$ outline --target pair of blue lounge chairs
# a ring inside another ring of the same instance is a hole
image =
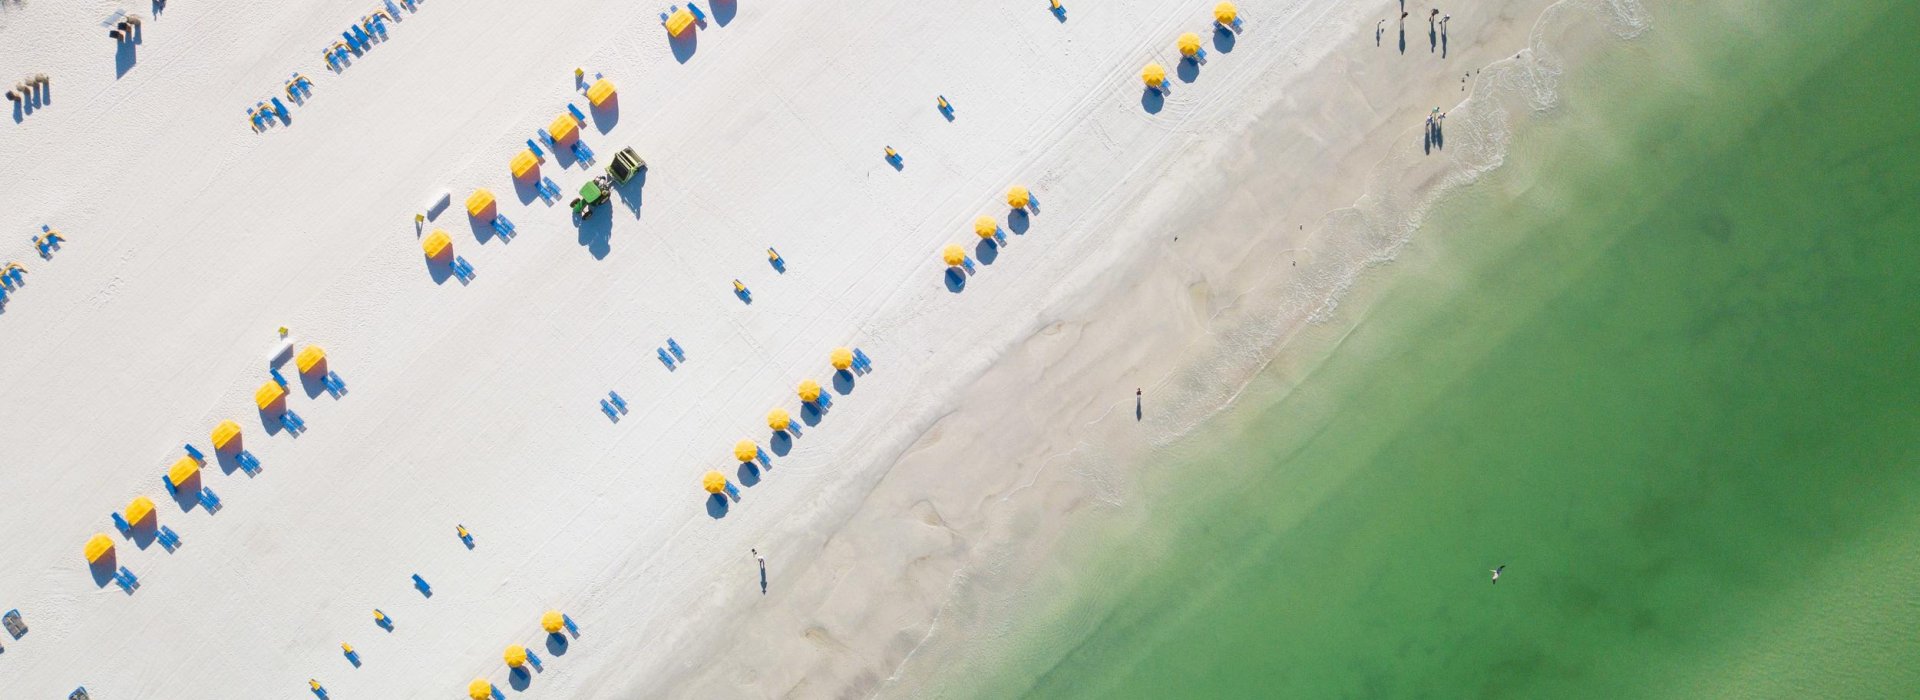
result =
[[[242,450],[236,454],[235,459],[241,470],[250,476],[256,475],[259,471],[261,467],[259,460],[252,454],[248,451]]]
[[[117,530],[121,532],[124,537],[132,538],[132,527],[119,512],[114,512],[110,515]]]
[[[294,411],[288,410],[281,413],[279,417],[279,421],[284,428],[291,434],[296,435],[304,431],[306,426],[303,419],[298,416]]]
[[[532,139],[527,139],[525,143],[530,151],[539,159],[545,159],[545,154]]]
[[[853,348],[853,367],[865,373],[871,371],[871,364],[870,360],[860,348]]]
[[[138,578],[127,567],[121,566],[114,575],[114,580],[126,593],[131,594],[139,585]]]
[[[536,191],[546,200],[550,203],[558,199],[561,195],[560,187],[548,177],[543,176],[540,181],[536,186]]]
[[[586,121],[586,118],[582,111],[574,104],[570,102],[567,105],[567,109],[573,117],[584,125]]]
[[[183,445],[183,450],[192,458],[203,465],[206,461],[204,456],[199,450],[189,443]]]
[[[216,513],[223,507],[220,499],[210,487],[203,487],[198,496],[198,502],[210,513]]]
[[[658,348],[656,350],[658,356],[665,365],[670,369],[674,369],[676,362],[684,362],[686,358],[682,349],[678,344],[676,340],[671,337],[667,339],[667,348],[663,350]],[[671,356],[667,353],[671,351]]]
[[[418,573],[412,575],[412,580],[416,588],[425,596],[431,596],[431,588]]]
[[[464,283],[472,280],[475,274],[474,269],[462,256],[456,256],[450,266],[452,271],[457,278]]]
[[[322,385],[333,397],[337,398],[346,392],[346,385],[336,372],[330,371],[322,378]]]
[[[616,391],[609,391],[608,399],[601,399],[599,403],[603,412],[609,419],[617,422],[620,416],[628,412],[628,405]]]
[[[490,224],[491,228],[502,238],[511,238],[516,232],[515,227],[511,221],[504,215],[496,215]]]
[[[157,541],[170,552],[176,550],[180,545],[180,540],[178,535],[168,527],[162,526],[156,536]]]
[[[571,149],[576,158],[583,163],[590,164],[594,162],[595,156],[594,152],[581,140],[575,140]]]
[[[271,378],[280,386],[284,389],[288,386],[288,383],[277,367],[271,367],[269,371]]]
[[[675,359],[663,348],[656,348],[656,354],[659,360],[670,370],[676,369]]]

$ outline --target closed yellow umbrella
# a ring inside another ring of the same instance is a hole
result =
[[[752,462],[758,457],[759,451],[757,445],[750,440],[741,440],[734,446],[734,455],[739,462]]]
[[[441,258],[450,247],[451,241],[450,237],[444,230],[436,229],[422,240],[422,248],[427,257],[436,259]]]
[[[484,679],[475,678],[469,685],[469,696],[471,700],[487,700],[492,697],[494,688],[491,683]]]
[[[466,201],[466,208],[470,217],[479,217],[495,204],[495,197],[490,191],[484,188],[477,188]]]
[[[549,134],[556,143],[564,142],[576,134],[577,122],[570,114],[561,114],[550,123]]]
[[[84,547],[85,556],[89,562],[96,562],[114,549],[113,541],[105,534],[96,533],[86,543]]]
[[[1179,36],[1177,40],[1177,47],[1182,55],[1190,57],[1196,55],[1200,49],[1201,43],[1200,37],[1195,33],[1188,32]]]
[[[683,8],[672,13],[666,21],[666,27],[671,36],[678,36],[692,26],[695,19],[691,12]]]
[[[587,92],[587,96],[591,104],[596,107],[601,105],[609,98],[615,94],[615,85],[605,78],[598,80],[590,86]]]
[[[992,238],[998,230],[998,224],[996,220],[988,216],[982,215],[975,220],[974,225],[974,229],[977,235],[982,238]]]
[[[1222,1],[1215,6],[1214,11],[1214,16],[1217,22],[1224,25],[1231,25],[1237,20],[1237,8],[1232,2],[1226,1]]]
[[[538,165],[538,158],[529,150],[521,149],[511,161],[510,166],[513,177],[517,179],[525,176],[536,169]]]
[[[544,630],[549,633],[559,633],[564,626],[565,620],[563,615],[559,611],[550,609],[543,614],[541,618],[541,625]]]
[[[150,498],[143,495],[132,500],[125,511],[125,520],[131,524],[137,524],[154,513],[154,504]]]
[[[525,664],[527,660],[527,652],[524,646],[515,644],[507,646],[503,655],[506,663],[511,667],[519,667]]]
[[[830,360],[831,364],[835,369],[842,370],[848,369],[853,364],[853,352],[848,348],[844,347],[834,348],[830,355]]]
[[[1027,189],[1022,186],[1013,186],[1007,191],[1006,200],[1009,206],[1015,209],[1025,209],[1030,203],[1030,195]]]
[[[950,244],[945,247],[942,252],[942,260],[949,266],[959,266],[963,264],[966,258],[965,252],[960,245]]]
[[[169,482],[177,488],[192,478],[199,470],[199,464],[190,457],[183,456],[170,467],[167,474]]]
[[[1157,63],[1149,63],[1143,69],[1141,76],[1144,83],[1150,87],[1160,87],[1164,82],[1166,74],[1165,68]]]
[[[726,477],[718,471],[708,471],[703,475],[702,482],[703,488],[711,494],[721,494],[726,490],[728,483]]]
[[[787,430],[790,425],[791,420],[787,410],[776,408],[769,412],[767,419],[770,429],[778,431],[782,431]]]
[[[311,371],[325,360],[326,355],[323,349],[316,345],[306,345],[295,358],[296,366],[301,373],[305,373]]]
[[[275,382],[270,381],[265,383],[257,390],[255,395],[257,407],[262,410],[268,409],[285,396],[285,389]]]
[[[241,430],[239,425],[231,420],[223,420],[211,431],[211,440],[216,449],[223,449],[232,441],[240,436]]]
[[[821,391],[820,385],[814,380],[808,379],[802,381],[798,387],[798,395],[805,402],[811,403],[819,399]]]

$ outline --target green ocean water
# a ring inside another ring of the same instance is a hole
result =
[[[1231,426],[1156,480],[1137,530],[1112,534],[1046,611],[1011,628],[997,668],[950,685],[947,695],[990,697],[1675,697],[1920,697],[1920,4],[1884,0],[1809,5],[1766,1],[1653,7],[1653,31],[1564,75],[1564,112],[1517,135],[1508,166],[1449,199],[1424,226],[1417,252],[1375,274],[1367,308],[1314,371],[1273,402],[1236,406]],[[1497,586],[1486,570],[1508,566]]]

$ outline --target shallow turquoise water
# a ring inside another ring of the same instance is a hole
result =
[[[1233,431],[1151,493],[1143,529],[1103,534],[1110,549],[1050,615],[1016,625],[1001,669],[948,687],[954,694],[1002,697],[1910,697],[1920,695],[1920,366],[1920,52],[1920,5],[1879,0],[1835,8],[1755,1],[1727,14],[1708,3],[1656,10],[1652,34],[1566,76],[1566,114],[1519,135],[1509,167],[1447,202],[1422,232],[1421,254],[1380,274],[1370,312],[1312,375],[1283,398],[1234,407]],[[1497,587],[1485,570],[1509,565]],[[1196,487],[1195,474],[1229,477]]]

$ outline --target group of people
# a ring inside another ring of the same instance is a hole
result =
[[[1451,15],[1442,15],[1438,8],[1430,9],[1429,25],[1430,52],[1439,52],[1444,59],[1446,53],[1447,25]],[[1400,51],[1405,53],[1405,21],[1411,14],[1406,10],[1404,0],[1401,0],[1400,25]],[[1376,24],[1376,46],[1380,46],[1384,32],[1385,18]]]

